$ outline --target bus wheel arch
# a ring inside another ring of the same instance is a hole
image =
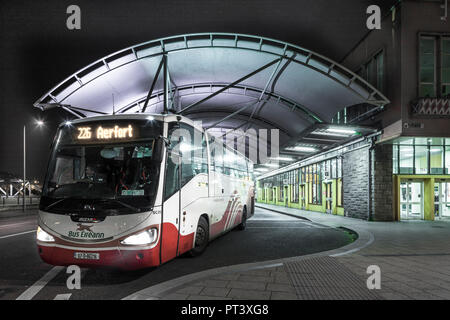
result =
[[[246,225],[248,216],[247,206],[245,205],[244,205],[242,211],[242,215],[241,222],[237,227],[238,230],[244,230],[246,229]]]
[[[197,225],[197,228],[195,234],[194,244],[193,248],[189,251],[189,254],[194,257],[197,256],[201,255],[206,249],[209,243],[209,226],[210,228],[208,216],[206,214],[202,214],[199,218]]]

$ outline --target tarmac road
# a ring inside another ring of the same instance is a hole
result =
[[[128,272],[113,270],[82,269],[81,290],[69,290],[66,285],[67,277],[66,268],[49,266],[40,260],[35,243],[36,215],[11,218],[0,218],[0,271],[0,299],[62,299],[120,299],[144,288],[169,280],[200,271],[218,267],[304,255],[329,250],[343,246],[350,242],[348,235],[340,230],[324,226],[305,220],[277,213],[256,207],[255,214],[247,223],[247,229],[243,231],[234,230],[211,242],[204,254],[194,258],[182,256],[156,268]]]

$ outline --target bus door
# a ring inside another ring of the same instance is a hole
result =
[[[172,259],[177,256],[179,237],[181,206],[181,199],[180,184],[182,172],[181,162],[182,162],[181,154],[173,150],[167,151],[166,161],[165,178],[164,189],[163,218],[164,222],[161,227],[161,241],[160,245],[161,259],[161,264]]]
[[[181,202],[180,231],[181,232],[178,249],[178,255],[192,249],[194,242],[194,236],[201,215],[207,215],[210,219],[213,207],[209,205],[209,193],[208,152],[206,139],[204,133],[185,124],[181,124],[181,129],[185,130],[187,138],[183,138],[181,150],[182,162],[181,166],[180,193]]]

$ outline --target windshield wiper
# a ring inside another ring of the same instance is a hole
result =
[[[60,199],[50,204],[44,208],[44,211],[49,209],[57,204],[69,199],[74,199],[71,197],[67,197]]]
[[[122,201],[115,199],[108,199],[111,200],[125,207],[133,210],[140,213],[141,209],[128,204]]]

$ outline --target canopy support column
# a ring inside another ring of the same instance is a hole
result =
[[[148,105],[148,103],[153,92],[156,82],[159,77],[159,76],[162,66],[166,64],[166,54],[164,54],[160,62],[154,78],[149,89],[144,105],[141,112],[143,113],[145,112]]]

